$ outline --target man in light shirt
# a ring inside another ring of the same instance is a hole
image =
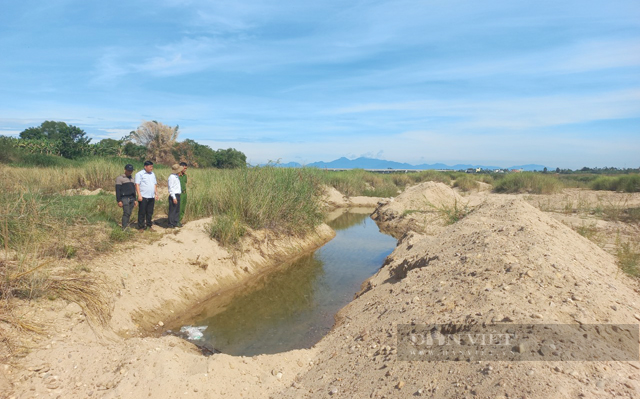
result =
[[[169,228],[181,227],[180,218],[180,206],[181,186],[179,178],[179,174],[184,168],[178,164],[174,164],[172,167],[172,173],[168,179],[169,203],[169,213],[168,211]]]
[[[141,232],[152,227],[152,218],[155,202],[158,198],[156,177],[153,171],[153,162],[148,160],[144,162],[144,169],[135,174],[135,183],[137,199],[139,203],[138,218],[138,228]]]

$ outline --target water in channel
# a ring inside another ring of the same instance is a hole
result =
[[[195,326],[207,326],[200,343],[227,354],[249,356],[287,351],[294,349],[309,348],[319,341],[331,328],[334,322],[334,315],[351,300],[363,281],[373,275],[396,246],[396,240],[380,231],[368,213],[357,213],[349,212],[328,223],[336,232],[336,237],[318,250],[261,277],[242,290],[215,297],[205,305],[200,313],[181,324]]]

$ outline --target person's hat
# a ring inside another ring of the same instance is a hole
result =
[[[133,165],[132,164],[129,164],[125,165],[124,169],[128,171],[133,171],[134,169]]]
[[[178,164],[174,164],[172,167],[172,171],[173,173],[177,173],[181,171],[184,168]]]

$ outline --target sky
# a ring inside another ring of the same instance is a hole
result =
[[[487,1],[429,0],[326,0],[310,3],[288,0],[201,1],[197,0],[78,1],[74,0],[0,0],[0,135],[17,135],[23,130],[51,119],[82,127],[95,143],[104,138],[120,139],[148,119],[180,127],[180,140],[191,139],[214,148],[235,148],[245,153],[251,165],[271,161],[307,163],[362,156],[412,163],[476,163],[505,167],[533,163],[562,168],[599,167],[640,167],[640,4],[637,0]]]

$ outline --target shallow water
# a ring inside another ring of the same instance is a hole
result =
[[[334,315],[351,300],[363,281],[374,274],[381,266],[385,258],[392,252],[396,245],[395,239],[380,232],[374,221],[367,214],[347,213],[328,223],[336,232],[335,238],[314,252],[292,263],[286,264],[275,271],[259,278],[243,290],[213,298],[198,315],[181,324],[207,327],[199,344],[205,343],[224,353],[235,355],[251,356],[256,354],[275,353],[296,349],[309,348],[319,341],[331,328],[334,322]]]

